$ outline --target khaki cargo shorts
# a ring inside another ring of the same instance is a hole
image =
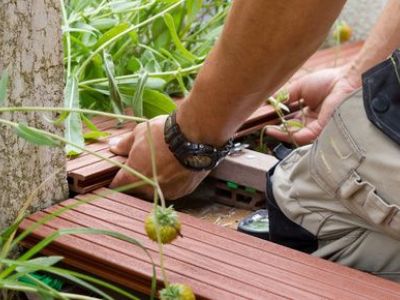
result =
[[[360,89],[338,108],[333,117],[315,144],[296,149],[276,167],[271,178],[274,202],[285,216],[302,229],[310,236],[315,238],[316,246],[310,253],[320,257],[400,282],[400,145],[385,134],[368,119],[363,102],[363,93]],[[400,119],[400,110],[397,117]]]

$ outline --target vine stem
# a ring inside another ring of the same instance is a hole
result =
[[[160,267],[163,280],[165,287],[169,287],[169,281],[166,273],[165,266],[164,256],[163,245],[161,241],[160,226],[157,217],[154,218],[157,238],[157,242],[159,250]],[[157,212],[158,206],[158,196],[159,191],[156,189],[154,189],[154,214],[158,213]]]
[[[128,28],[110,39],[91,53],[87,59],[83,62],[77,71],[77,74],[79,78],[79,76],[94,57],[104,49],[110,45],[121,37],[139,28],[152,22],[158,18],[163,16],[172,10],[180,5],[185,2],[185,0],[181,0],[176,3],[170,6],[164,10],[157,14],[138,24],[133,26],[128,27]]]
[[[16,291],[22,291],[36,293],[37,291],[38,290],[32,287],[28,287],[19,285],[7,284],[1,284],[0,282],[0,286],[2,289],[6,289]],[[98,298],[87,296],[80,295],[68,293],[59,293],[59,295],[60,295],[67,298],[67,299],[86,300],[100,300],[102,299]]]
[[[171,71],[161,72],[148,73],[149,78],[150,77],[159,77],[168,76],[172,75],[173,76],[185,74],[197,71],[204,65],[202,64],[198,64],[187,68]],[[96,78],[98,79],[94,79],[80,82],[79,84],[80,88],[82,86],[94,84],[106,83],[109,80],[106,78]],[[132,74],[130,75],[115,76],[116,82],[124,80],[135,79],[139,77],[139,74]]]
[[[164,196],[159,184],[158,180],[158,176],[156,164],[156,153],[154,143],[154,141],[151,130],[150,123],[149,121],[146,122],[147,130],[147,139],[150,147],[151,159],[152,167],[153,179],[155,183],[155,187],[160,198],[162,207],[166,209],[166,205]]]
[[[7,112],[75,112],[80,113],[91,114],[101,116],[112,117],[110,118],[120,119],[137,122],[144,122],[148,119],[117,114],[109,113],[98,111],[86,109],[75,108],[53,107],[0,107],[0,113]]]
[[[158,181],[157,169],[156,164],[156,156],[154,144],[154,140],[152,134],[150,123],[149,121],[146,122],[147,130],[147,140],[149,144],[150,148],[151,158],[152,167],[153,179],[155,183],[154,190],[154,213],[157,214],[158,204],[158,200],[160,197],[162,208],[166,208],[165,198],[164,197]],[[163,249],[163,245],[161,242],[160,229],[158,219],[154,217],[155,221],[155,225],[156,229],[157,240],[159,251],[160,266],[163,279],[165,287],[168,287],[169,283],[166,273],[165,268]]]
[[[64,144],[69,144],[85,152],[87,152],[122,169],[127,172],[134,176],[138,177],[151,186],[156,187],[155,182],[137,171],[122,163],[113,160],[105,156],[74,143],[67,140],[55,134],[50,133],[46,131],[29,126],[29,130],[30,129],[35,132],[40,134],[45,135],[60,142]],[[19,126],[18,123],[2,119],[0,119],[0,123],[16,128]]]
[[[67,50],[67,78],[69,78],[71,74],[72,59],[71,58],[71,35],[69,30],[68,29],[65,33],[66,34]],[[65,5],[64,0],[60,0],[60,2],[62,13],[64,24],[69,29],[69,26],[68,17]]]
[[[293,134],[289,127],[284,115],[282,112],[280,108],[279,107],[276,111],[281,121],[282,125],[283,125],[285,130],[289,136],[290,141],[294,144],[297,149],[299,146],[295,139],[294,140]]]

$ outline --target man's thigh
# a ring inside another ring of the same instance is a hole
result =
[[[320,247],[313,255],[331,260],[366,272],[398,282],[400,282],[400,243],[399,241],[381,233],[363,229],[358,229],[347,234],[336,240],[328,240],[320,242]]]
[[[400,220],[399,206],[400,180],[400,161],[398,157],[400,153],[400,147],[386,136],[369,121],[364,110],[361,90],[342,104],[319,138],[313,145],[298,149],[278,165],[272,178],[273,196],[284,215],[314,235],[318,241],[319,248],[314,254],[366,271],[382,274],[386,272],[391,274],[400,268]],[[383,244],[386,251],[380,251]]]

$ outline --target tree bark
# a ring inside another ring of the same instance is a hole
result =
[[[64,77],[60,5],[58,0],[0,0],[0,73],[7,68],[10,75],[10,81],[6,106],[63,106]],[[65,166],[66,162],[63,148],[37,147],[17,137],[12,129],[5,127],[0,127],[0,229],[11,224],[21,206],[26,200],[46,179],[51,178],[37,193],[33,206],[33,210],[41,209],[66,198],[68,191]],[[54,127],[48,120],[56,117],[52,114],[26,113],[2,114],[0,117],[18,122],[24,122],[29,125],[62,135],[62,129]]]

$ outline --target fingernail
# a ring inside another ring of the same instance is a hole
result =
[[[110,147],[118,145],[119,143],[122,139],[123,138],[117,137],[112,137],[114,138],[110,138],[108,143]]]

